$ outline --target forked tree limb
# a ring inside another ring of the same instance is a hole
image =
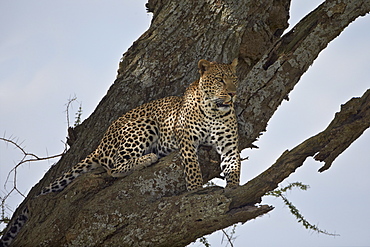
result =
[[[288,99],[289,94],[301,77],[323,49],[335,38],[353,21],[358,17],[367,14],[370,10],[370,1],[364,0],[355,1],[347,0],[327,0],[304,18],[289,32],[280,38],[275,44],[252,69],[246,77],[241,79],[239,90],[239,101],[237,105],[237,110],[239,123],[240,141],[240,148],[243,149],[250,146],[253,141],[265,130],[268,122],[279,106],[284,99]]]
[[[298,168],[303,165],[304,161],[309,157],[313,157],[319,161],[324,161],[325,165],[319,170],[321,172],[329,168],[334,160],[370,126],[370,89],[365,92],[363,96],[359,98],[353,98],[341,107],[341,111],[336,113],[335,117],[325,130],[303,142],[291,150],[285,151],[272,166],[258,176],[239,188],[231,191],[227,194],[233,199],[230,208],[246,205],[253,204],[260,202],[262,196],[266,193],[276,188],[280,182],[284,180]]]

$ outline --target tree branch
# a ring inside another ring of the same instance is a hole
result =
[[[3,208],[5,204],[5,202],[10,195],[11,195],[13,191],[17,191],[21,196],[25,197],[25,195],[18,190],[17,185],[17,168],[23,164],[29,162],[40,161],[47,160],[60,157],[65,153],[67,149],[67,148],[66,144],[64,151],[60,154],[44,157],[40,157],[32,153],[27,152],[24,148],[22,148],[20,144],[19,144],[15,141],[11,139],[0,137],[0,140],[13,145],[24,154],[22,158],[9,172],[7,176],[4,184],[4,188],[6,189],[6,185],[12,173],[14,174],[13,178],[13,187],[1,200],[1,204]],[[27,158],[28,156],[33,157],[28,159]]]
[[[317,57],[319,53],[353,21],[358,17],[364,15],[370,11],[370,2],[366,0],[360,0],[356,1],[346,0],[339,1],[335,0],[327,0],[299,22],[293,29],[279,40],[275,44],[253,68],[245,78],[241,78],[241,84],[238,90],[239,99],[237,113],[238,114],[240,138],[240,149],[250,147],[252,142],[266,129],[267,123],[283,100],[288,98],[288,94],[298,82],[300,78]]]
[[[329,168],[335,158],[341,153],[365,131],[370,125],[370,89],[368,89],[361,98],[353,98],[341,107],[341,111],[335,115],[335,117],[326,129],[322,132],[308,139],[290,151],[285,151],[272,166],[258,176],[236,190],[230,191],[229,196],[233,201],[230,207],[232,208],[257,203],[261,201],[261,197],[266,193],[274,189],[285,179],[299,167],[302,166],[307,157],[313,157],[316,153],[315,160],[324,161],[325,165],[319,170],[321,172]]]
[[[369,88],[361,98],[354,98],[345,104],[341,106],[341,111],[336,114],[335,118],[324,132],[320,133],[316,138],[317,140],[323,142],[324,139],[325,146],[322,146],[319,152],[314,157],[315,160],[324,161],[325,165],[319,169],[320,173],[330,168],[333,161],[361,135],[370,125],[370,90]]]
[[[150,245],[159,246],[184,246],[202,236],[223,228],[236,222],[246,222],[270,211],[274,208],[266,205],[258,206],[245,206],[229,210],[231,201],[220,187],[210,187],[194,192],[186,192],[185,180],[179,156],[175,151],[156,164],[141,171],[137,171],[121,180],[109,177],[106,173],[96,174],[89,173],[82,176],[62,192],[31,199],[28,206],[31,216],[14,242],[15,246],[25,243],[31,246],[36,246],[43,242],[47,242],[51,246],[62,246],[67,243],[77,246],[90,246],[98,244],[102,246],[146,246],[150,238]],[[47,234],[41,234],[46,230]]]

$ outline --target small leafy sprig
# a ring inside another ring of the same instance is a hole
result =
[[[308,222],[293,203],[287,199],[288,198],[284,195],[288,190],[292,190],[294,188],[298,188],[305,191],[309,188],[309,186],[301,183],[302,182],[294,182],[296,183],[291,183],[285,187],[266,193],[266,195],[274,196],[275,197],[279,197],[283,200],[284,204],[288,207],[291,213],[295,216],[298,221],[298,223],[300,223],[307,229],[320,233],[327,235],[334,236],[339,236],[339,234],[330,233],[325,230],[321,230],[319,227]]]
[[[82,104],[81,102],[78,110],[75,114],[75,120],[74,127],[76,127],[81,124],[82,120],[81,121],[82,111],[83,113],[82,108]]]

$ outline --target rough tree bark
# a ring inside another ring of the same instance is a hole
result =
[[[307,157],[316,155],[315,159],[326,162],[321,171],[329,168],[335,158],[370,126],[370,92],[345,104],[327,129],[299,145],[291,151],[287,151],[267,170],[252,180],[236,189],[226,191],[219,187],[210,187],[194,192],[186,192],[183,172],[176,152],[160,160],[157,164],[122,179],[112,179],[104,173],[85,174],[62,192],[36,198],[36,194],[45,186],[95,149],[110,123],[129,110],[147,101],[171,95],[180,95],[188,84],[197,78],[196,62],[202,58],[213,61],[228,62],[239,57],[238,73],[239,79],[237,110],[240,138],[240,149],[253,147],[253,143],[264,130],[270,118],[320,52],[354,20],[370,11],[369,0],[327,0],[302,20],[293,30],[281,37],[288,24],[290,0],[234,0],[222,1],[214,0],[188,1],[150,0],[147,5],[148,10],[153,13],[153,19],[150,27],[122,57],[116,80],[91,116],[75,129],[76,139],[70,149],[32,190],[13,216],[14,218],[24,206],[28,205],[31,217],[14,242],[15,246],[184,246],[200,237],[238,222],[245,222],[271,211],[274,207],[266,205],[255,206],[265,193],[272,190],[300,166]],[[205,182],[219,175],[218,158],[213,150],[204,147],[200,152],[203,173]]]

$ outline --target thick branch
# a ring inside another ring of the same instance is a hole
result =
[[[346,0],[341,1],[333,0],[327,0],[316,9],[303,19],[288,33],[281,38],[274,46],[253,68],[244,80],[241,82],[238,106],[239,127],[241,139],[241,148],[247,147],[266,129],[267,123],[281,103],[283,99],[287,99],[289,93],[298,82],[301,77],[323,49],[349,25],[356,18],[364,15],[370,11],[370,2],[366,0],[360,0],[356,1]]]
[[[307,157],[311,157],[316,154],[315,159],[321,161],[325,161],[325,165],[319,170],[322,171],[328,169],[335,158],[341,153],[365,131],[370,125],[370,89],[360,98],[354,98],[343,105],[340,112],[336,114],[334,119],[324,131],[308,139],[290,151],[285,151],[276,162],[276,163],[264,172],[243,186],[236,190],[231,191],[229,195],[233,200],[231,208],[260,202],[261,197],[266,193],[274,189],[285,179],[299,167],[303,164]]]
[[[330,168],[333,161],[353,142],[370,126],[370,89],[360,98],[354,98],[342,106],[340,112],[336,114],[335,118],[324,132],[320,133],[316,138],[321,144],[326,143],[314,157],[316,161],[324,161],[325,165],[319,169],[320,173]]]
[[[274,208],[266,205],[260,206],[244,206],[230,210],[231,199],[226,196],[223,189],[218,187],[211,187],[191,193],[186,192],[183,170],[177,153],[173,153],[163,159],[157,164],[142,171],[138,171],[123,179],[116,179],[109,177],[106,173],[98,174],[85,174],[62,192],[39,197],[31,200],[28,206],[31,216],[19,235],[14,242],[14,246],[38,246],[42,243],[46,243],[51,246],[185,246],[200,237],[238,222],[246,222],[270,211]]]

